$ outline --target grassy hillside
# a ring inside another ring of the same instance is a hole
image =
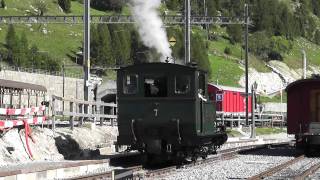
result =
[[[33,5],[34,1],[32,0],[6,0],[7,9],[0,8],[0,14],[5,16],[6,15],[35,15],[34,7]],[[44,14],[47,15],[65,15],[65,14],[58,5],[57,0],[42,0],[47,4],[48,12]],[[71,13],[68,14],[71,15],[82,15],[83,13],[83,5],[77,1],[71,1]],[[95,15],[99,15],[108,14],[107,12],[104,12],[93,9],[91,9],[91,14]]]

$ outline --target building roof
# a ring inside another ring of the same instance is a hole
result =
[[[210,83],[208,84],[212,86],[213,86],[219,89],[220,90],[229,91],[238,92],[245,93],[245,89],[243,88],[232,87],[219,85],[214,84]]]
[[[10,89],[10,88],[15,89],[26,89],[40,91],[46,92],[47,90],[44,86],[28,83],[21,82],[8,80],[0,79],[0,87],[2,87]]]

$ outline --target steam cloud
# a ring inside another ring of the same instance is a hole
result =
[[[165,29],[163,27],[163,23],[158,13],[158,9],[161,4],[161,0],[132,0],[132,8],[133,16],[137,22],[140,36],[143,42],[147,47],[154,48],[161,54],[161,61],[164,61],[168,56],[170,60],[172,51],[170,47]]]

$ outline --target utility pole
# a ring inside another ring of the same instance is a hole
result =
[[[245,86],[246,102],[246,123],[247,127],[249,125],[248,116],[248,105],[249,103],[248,98],[249,90],[248,85],[249,87],[248,78],[248,28],[249,18],[248,13],[249,15],[248,8],[248,4],[245,4]]]
[[[306,79],[307,75],[307,59],[305,50],[302,50],[303,62],[302,64],[303,68],[302,66],[303,72],[302,79]]]
[[[191,52],[190,41],[191,22],[190,21],[191,13],[191,9],[190,0],[185,0],[185,64],[191,63],[190,62],[190,56]]]
[[[204,0],[203,0],[204,2],[203,1],[204,5],[204,16],[207,17],[208,15],[208,10],[206,2],[208,1]],[[205,24],[205,26],[207,33],[207,40],[209,40],[209,24]]]
[[[65,61],[64,59],[62,66],[62,70],[63,82],[62,86],[63,84],[62,91],[62,97],[65,98]],[[64,110],[65,102],[63,100],[62,108],[64,112]]]
[[[83,63],[85,64],[83,64],[85,76],[84,77],[84,100],[87,101],[89,100],[89,88],[90,70],[90,0],[84,0],[84,5],[85,3],[84,10],[85,14],[84,15],[84,44]]]

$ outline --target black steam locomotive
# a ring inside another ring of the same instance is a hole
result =
[[[118,125],[119,135],[117,138],[117,145],[127,145],[130,150],[137,150],[151,157],[158,157],[171,159],[176,158],[183,159],[190,156],[194,161],[199,157],[205,158],[209,153],[215,153],[217,148],[227,141],[227,136],[224,127],[217,124],[215,114],[215,104],[209,100],[207,90],[207,78],[206,73],[200,70],[194,65],[182,65],[166,63],[144,63],[120,68],[117,73],[118,117]]]

